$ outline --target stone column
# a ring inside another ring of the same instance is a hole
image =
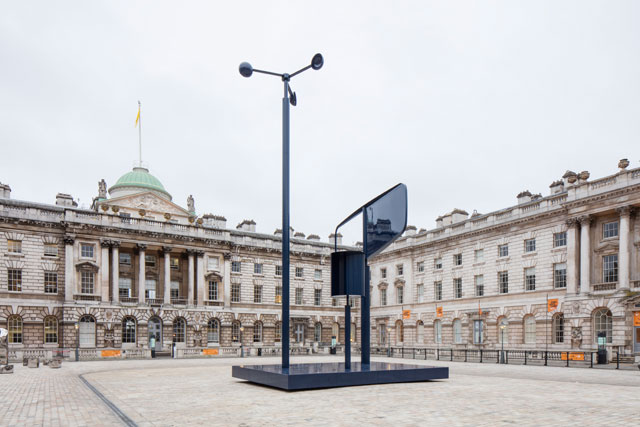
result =
[[[223,301],[224,307],[230,307],[231,289],[230,291],[231,285],[231,279],[230,281],[231,273],[231,253],[224,253],[224,259],[223,282],[222,284],[223,288]]]
[[[111,242],[107,240],[101,240],[100,244],[101,246],[101,254],[100,277],[100,288],[101,298],[103,302],[109,302],[109,271],[110,267],[109,260],[109,249]]]
[[[196,251],[196,263],[197,275],[196,279],[197,291],[197,306],[204,306],[205,292],[205,280],[204,257],[204,251]]]
[[[620,215],[619,240],[618,281],[620,290],[629,290],[630,274],[630,250],[629,246],[630,238],[630,222],[631,208],[627,206],[616,209]]]
[[[138,284],[138,303],[142,305],[145,301],[145,293],[146,271],[146,264],[145,259],[147,244],[136,244],[139,251],[139,261]]]
[[[112,270],[112,302],[115,303],[119,302],[119,251],[120,241],[111,241]]]
[[[591,255],[590,232],[590,226],[592,222],[592,217],[587,215],[588,216],[582,216],[578,219],[581,225],[580,246],[580,293],[585,294],[590,291],[591,277],[590,279],[591,265]]]
[[[571,218],[566,221],[567,227],[567,294],[576,294],[578,291],[578,282],[579,256],[578,258],[579,251],[578,234],[577,230],[578,226],[578,222],[576,218]]]
[[[62,238],[65,244],[65,301],[69,302],[74,300],[75,289],[76,281],[76,273],[74,267],[74,244],[75,236],[66,235]]]
[[[170,269],[170,255],[172,248],[164,246],[162,249],[164,256],[164,304],[171,304],[170,295],[171,276]]]
[[[195,251],[189,249],[187,250],[188,260],[188,284],[187,301],[187,305],[193,304],[194,302],[195,273],[194,268],[194,261]]]

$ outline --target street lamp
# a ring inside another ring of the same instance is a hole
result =
[[[386,337],[388,344],[388,357],[390,357],[391,356],[390,343],[391,326],[387,326],[386,328],[387,332],[387,337]]]
[[[244,328],[242,325],[239,330],[240,330],[240,341],[241,357],[244,357],[243,350],[243,334]]]
[[[504,331],[506,328],[506,324],[502,323],[500,324],[501,338],[501,354],[500,359],[502,364],[504,364],[505,361],[504,356]]]
[[[79,324],[77,321],[74,326],[75,326],[76,334],[76,341],[75,358],[77,362],[79,359]]]
[[[282,120],[283,136],[282,156],[283,160],[282,165],[283,170],[282,175],[282,286],[283,290],[282,297],[282,331],[289,331],[289,294],[290,274],[289,259],[290,241],[289,188],[289,165],[290,161],[289,154],[290,105],[297,105],[297,94],[291,90],[289,83],[292,78],[310,68],[318,71],[324,64],[323,56],[319,53],[314,55],[309,65],[291,74],[285,73],[278,73],[256,69],[248,62],[242,62],[239,67],[239,71],[242,76],[248,78],[255,72],[280,77],[284,84],[284,93],[282,101]],[[282,369],[289,369],[289,334],[282,334]]]

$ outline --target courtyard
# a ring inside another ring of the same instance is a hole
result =
[[[248,383],[231,377],[231,366],[241,362],[246,364],[279,363],[279,358],[172,359],[64,363],[60,369],[15,367],[15,374],[0,376],[0,393],[3,397],[3,413],[0,424],[9,426],[40,425],[129,425],[150,426],[211,425],[409,425],[445,423],[449,425],[538,425],[542,423],[594,425],[630,425],[638,422],[638,394],[640,390],[640,370],[596,369],[420,361],[414,363],[450,367],[450,379],[441,381],[382,385],[294,392],[285,392]],[[294,357],[291,363],[341,361],[340,356]],[[374,358],[381,361],[414,362],[400,359]]]

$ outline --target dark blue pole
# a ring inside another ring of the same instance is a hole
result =
[[[284,86],[284,96],[282,101],[283,111],[283,159],[282,166],[283,170],[282,181],[282,290],[282,330],[281,334],[282,342],[282,369],[289,369],[289,321],[290,287],[290,267],[289,263],[290,237],[289,174],[289,168],[290,158],[289,154],[290,138],[289,130],[290,106],[288,92],[288,87],[289,75],[283,76]]]
[[[361,300],[361,352],[361,365],[370,365],[370,272],[367,260],[367,220],[366,209],[362,208],[363,232],[363,249],[365,256],[364,270],[365,284],[364,295]]]
[[[351,339],[350,341],[351,333],[350,308],[349,299],[349,295],[346,296],[345,315],[345,370],[350,370],[351,366]]]

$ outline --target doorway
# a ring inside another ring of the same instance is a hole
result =
[[[162,351],[162,323],[160,319],[156,317],[149,319],[148,324],[148,333],[149,345],[151,345],[151,337],[155,338],[155,351],[158,352]]]
[[[635,336],[634,343],[634,352],[636,353],[640,353],[640,326],[635,326],[634,329],[634,338]]]

